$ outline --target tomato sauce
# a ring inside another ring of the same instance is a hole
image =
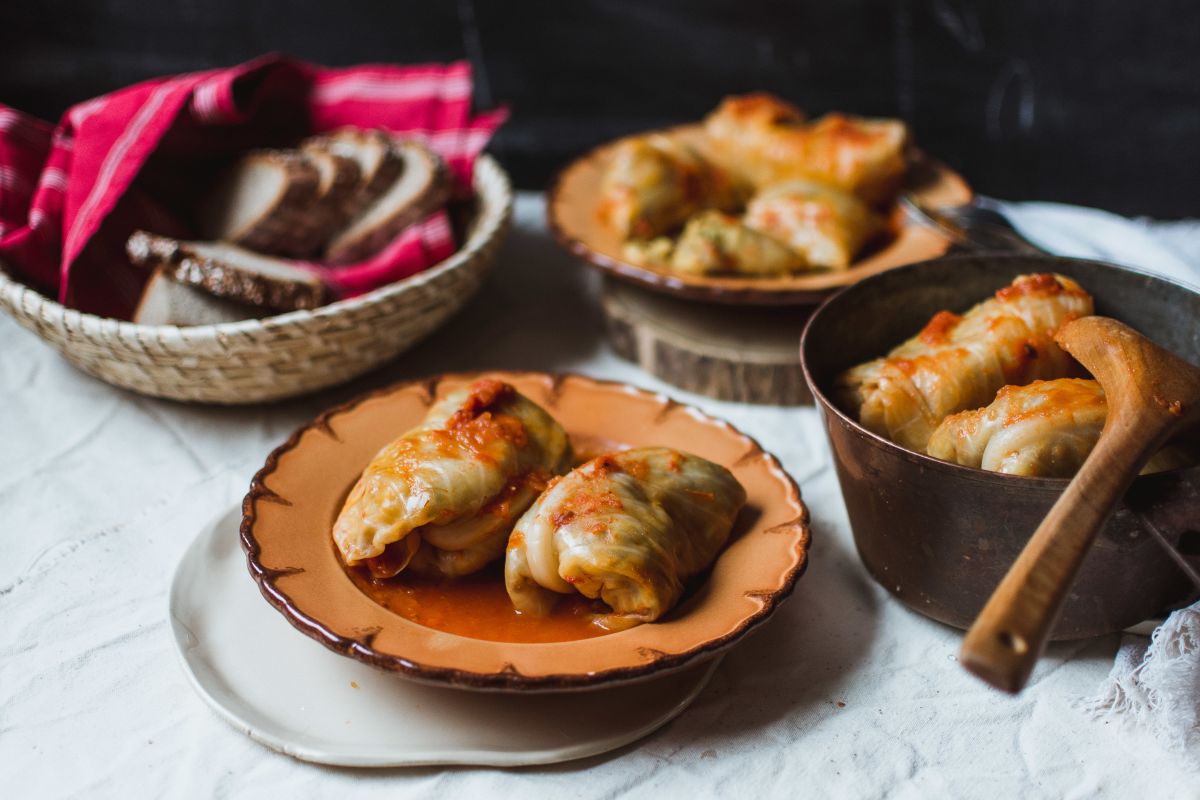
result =
[[[360,591],[384,608],[421,625],[446,632],[483,640],[518,643],[540,643],[570,641],[597,637],[611,632],[594,623],[594,618],[612,611],[603,602],[590,600],[578,594],[561,595],[550,615],[539,617],[519,613],[513,606],[505,588],[502,561],[494,563],[475,574],[451,579],[428,578],[401,571],[408,562],[409,553],[392,545],[379,557],[356,567],[341,566]],[[572,441],[577,465],[612,450],[624,449],[623,443],[575,437]],[[494,402],[501,390],[479,383],[472,388],[477,392],[471,403],[477,411]],[[562,478],[538,474],[527,479],[545,481],[548,487]],[[464,417],[456,422],[457,426],[469,425],[473,420]],[[505,491],[497,502],[508,502],[509,494]],[[372,577],[371,566],[376,567],[379,577]],[[395,557],[396,563],[389,565],[389,557]]]
[[[519,613],[513,606],[505,589],[502,564],[496,563],[476,574],[454,579],[431,579],[405,573],[391,579],[375,580],[362,568],[345,568],[348,575],[359,589],[378,604],[407,619],[430,628],[473,638],[500,642],[529,643],[562,642],[596,637],[610,633],[593,622],[596,615],[609,611],[602,602],[590,600],[578,594],[562,595],[550,615],[539,617]]]
[[[919,340],[926,345],[932,347],[940,346],[948,343],[952,332],[962,322],[962,317],[947,310],[943,310],[936,313],[918,335]]]

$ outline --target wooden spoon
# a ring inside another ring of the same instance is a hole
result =
[[[1106,393],[1108,414],[1099,442],[1026,545],[965,636],[959,660],[970,671],[997,688],[1016,694],[1024,687],[1045,644],[1069,588],[1095,536],[1143,465],[1178,429],[1200,420],[1200,369],[1162,349],[1126,325],[1109,318],[1090,316],[1066,324],[1055,337],[1059,344],[1093,374]]]

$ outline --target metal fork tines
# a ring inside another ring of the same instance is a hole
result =
[[[906,194],[901,199],[901,205],[909,218],[938,232],[963,248],[979,252],[997,252],[1041,254],[1047,253],[1023,237],[1001,213],[974,203],[966,205],[935,209],[927,207],[911,194]]]

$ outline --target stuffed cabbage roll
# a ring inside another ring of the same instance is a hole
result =
[[[612,630],[656,620],[678,601],[686,579],[709,566],[725,543],[746,497],[745,490],[728,470],[702,458],[666,448],[642,448],[596,457],[553,483],[518,522],[509,540],[505,566],[506,589],[517,610],[542,616],[551,610],[559,594],[577,593],[605,602],[612,612],[598,617],[595,623]]]
[[[836,269],[846,269],[868,240],[880,230],[881,222],[867,205],[854,195],[836,188],[811,181],[789,181],[766,188],[748,204],[744,219],[745,225],[784,243],[793,251],[801,255],[809,266]]]
[[[1067,378],[1002,388],[988,407],[952,415],[946,418],[932,435],[927,450],[929,455],[958,464],[995,472],[1036,477],[1072,477],[1082,465],[1100,438],[1106,419],[1107,408],[1104,392],[1096,380]],[[1196,461],[1183,444],[1175,443],[1163,447],[1144,465],[1142,475],[1189,466]]]
[[[567,434],[551,416],[507,383],[483,379],[434,403],[421,424],[384,447],[370,462],[348,496],[332,530],[334,540],[346,564],[365,563],[376,578],[390,577],[407,568],[447,578],[468,573],[501,556],[511,527],[553,476],[569,468],[570,454]]]
[[[657,267],[669,268],[676,242],[668,236],[658,236],[652,239],[646,240],[633,239],[625,242],[622,250],[624,257],[634,262]]]
[[[852,368],[837,378],[834,389],[839,404],[858,419],[863,426],[907,448],[924,453],[934,429],[951,414],[988,405],[1004,385],[1069,377],[1080,372],[1074,361],[1054,342],[1053,336],[1064,323],[1093,313],[1092,297],[1074,281],[1058,274],[1024,275],[960,317],[948,311],[939,312],[918,335],[894,349],[888,356]]]
[[[740,194],[726,172],[710,162],[693,148],[666,135],[654,134],[628,140],[619,145],[601,184],[600,216],[624,238],[649,239],[678,227],[698,211],[709,208],[733,209],[740,202]]]
[[[720,104],[704,121],[705,132],[713,140],[724,145],[730,145],[742,139],[749,144],[764,145],[765,141],[761,137],[775,132],[803,129],[808,121],[804,110],[767,92],[752,92],[744,95],[734,95],[724,98]]]
[[[705,121],[705,130],[712,142],[714,154],[753,184],[761,187],[792,179],[808,179],[831,185],[856,195],[871,205],[891,200],[901,187],[906,169],[907,128],[902,121],[891,119],[869,119],[833,113],[807,124],[803,113],[793,106],[768,94],[757,93],[743,96],[726,98]]]
[[[671,253],[669,263],[670,268],[680,272],[700,274],[719,272],[733,272],[757,274],[776,274],[793,272],[807,267],[805,260],[784,243],[764,233],[746,226],[736,218],[718,211],[706,211],[691,218]]]
[[[928,454],[937,458],[990,471],[1027,476],[1070,477],[1078,470],[1099,439],[1106,417],[1106,404],[1103,390],[1095,380],[1067,378],[1049,381],[1035,381],[1025,386],[1007,386],[999,390],[994,401],[987,407],[948,416],[934,432],[927,447]]]

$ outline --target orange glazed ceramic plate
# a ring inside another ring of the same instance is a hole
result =
[[[301,631],[339,653],[420,681],[473,689],[512,691],[586,689],[634,681],[680,669],[723,652],[764,621],[791,592],[807,563],[809,541],[808,514],[793,479],[754,440],[722,422],[656,393],[581,376],[534,373],[492,373],[475,375],[450,375],[382,390],[329,411],[297,431],[268,457],[244,501],[241,536],[251,573],[266,599]],[[331,527],[352,484],[377,450],[421,421],[430,405],[438,398],[483,376],[507,381],[554,416],[569,433],[577,450],[587,452],[631,446],[663,445],[691,452],[729,468],[748,491],[748,503],[710,573],[690,589],[679,605],[659,621],[592,638],[545,643],[511,643],[464,636],[421,625],[384,608],[361,591],[346,572],[332,542]]]
[[[629,260],[623,253],[625,243],[619,234],[603,222],[598,212],[603,176],[622,139],[597,148],[564,168],[548,192],[547,207],[548,224],[560,244],[591,265],[616,278],[660,292],[697,300],[740,305],[802,305],[819,303],[835,291],[861,279],[895,267],[935,258],[945,253],[951,242],[929,228],[907,221],[899,208],[894,209],[889,219],[893,233],[881,246],[871,247],[850,268],[840,271],[823,270],[778,277],[756,277],[688,275]],[[968,204],[974,195],[964,180],[945,165],[923,157],[912,164],[906,190],[925,207],[936,209]],[[704,151],[703,129],[700,125],[683,125],[663,131]]]

